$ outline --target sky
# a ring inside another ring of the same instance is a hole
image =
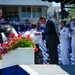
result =
[[[60,6],[60,3],[52,2],[52,6]]]

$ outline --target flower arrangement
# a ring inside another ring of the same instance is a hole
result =
[[[7,42],[2,44],[1,43],[2,49],[1,51],[0,49],[1,53],[0,51],[0,56],[3,54],[5,54],[12,50],[16,50],[14,49],[21,47],[25,48],[29,47],[33,47],[35,51],[37,49],[35,45],[32,41],[32,37],[31,39],[30,35],[25,36],[19,35],[16,37],[13,33],[11,34],[10,35]]]

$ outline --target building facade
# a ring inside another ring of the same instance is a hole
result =
[[[43,2],[40,0],[7,0],[3,1],[5,0],[0,0],[0,10],[1,8],[3,12],[3,16],[6,20],[6,18],[10,18],[10,21],[19,20],[20,22],[24,22],[27,18],[28,19],[32,22],[37,22],[38,18],[42,16],[47,16],[47,9],[49,4],[50,6],[50,3],[48,2]]]

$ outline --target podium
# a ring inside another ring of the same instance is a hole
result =
[[[2,66],[4,68],[16,65],[19,65],[24,64],[25,65],[34,64],[34,49],[32,48],[17,48],[16,50],[12,50],[7,53],[8,54],[3,55]]]

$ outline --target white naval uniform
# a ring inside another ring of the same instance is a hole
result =
[[[74,21],[71,21],[70,23],[70,27],[71,29],[74,25]]]
[[[70,48],[70,44],[69,33],[69,29],[67,27],[63,27],[60,31],[60,42],[61,52],[62,64],[65,65],[70,65],[71,64],[70,57],[70,52],[69,54]]]
[[[72,31],[73,29],[72,33],[70,33],[72,38],[71,41],[72,52],[74,60],[74,65],[75,63],[75,25],[73,28],[72,26]]]
[[[30,35],[30,31],[24,31],[26,32],[22,35],[25,36]]]
[[[38,31],[34,29],[29,30],[31,31],[26,31],[24,34],[24,36],[26,36],[30,34],[30,36],[32,39],[32,40],[35,44],[39,44],[42,45],[43,44],[42,39],[42,35],[37,35],[37,37],[34,33]]]
[[[43,44],[42,39],[42,35],[37,35],[37,36],[33,33],[38,32],[34,29],[31,29],[30,31],[30,35],[33,40],[33,41],[35,44],[39,44],[42,45]]]

